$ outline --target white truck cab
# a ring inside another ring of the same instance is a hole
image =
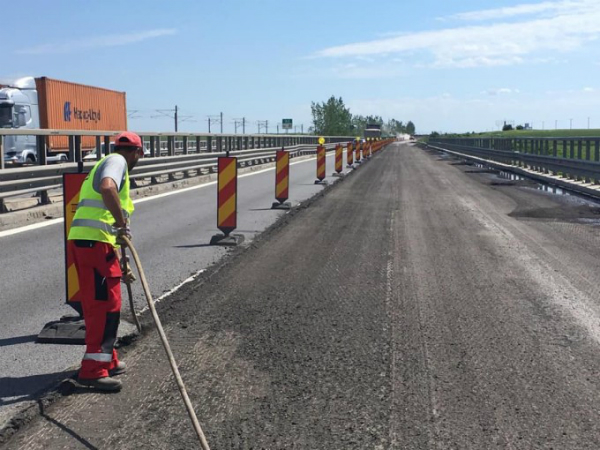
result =
[[[0,84],[5,86],[0,91],[0,134],[3,129],[40,129],[40,118],[38,102],[38,93],[36,89],[36,83],[34,77],[27,77]],[[36,163],[38,159],[36,147],[36,135],[5,135],[4,140],[4,157],[5,163],[19,164]],[[68,160],[65,154],[47,157],[48,162],[58,162]]]

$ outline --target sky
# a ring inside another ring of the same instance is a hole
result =
[[[245,0],[197,1],[28,0],[26,12],[20,2],[2,0],[4,64],[0,65],[0,80],[26,76],[45,76],[127,92],[128,128],[135,131],[174,131],[173,108],[179,107],[179,131],[207,133],[209,116],[213,133],[221,128],[214,120],[223,112],[223,132],[234,133],[236,120],[246,119],[246,133],[257,133],[258,124],[268,120],[270,133],[274,133],[283,118],[291,118],[298,131],[312,125],[311,102],[322,103],[332,96],[341,97],[353,115],[380,115],[386,120],[413,121],[418,133],[483,131],[498,130],[505,121],[515,125],[528,123],[537,129],[600,128],[600,0],[476,0],[360,0],[305,0],[297,2]]]

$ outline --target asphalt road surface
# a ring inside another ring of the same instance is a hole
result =
[[[201,424],[213,449],[600,449],[600,362],[599,247],[598,206],[572,197],[546,193],[529,182],[505,180],[492,173],[411,146],[394,144],[360,169],[280,221],[257,239],[178,292],[174,300],[161,306],[160,313]],[[158,339],[153,330],[123,353],[129,372],[123,376],[124,391],[112,396],[81,391],[56,401],[6,445],[5,449],[190,449],[198,445]]]
[[[34,343],[37,335],[45,324],[73,311],[65,302],[63,222],[45,227],[0,237],[0,403],[0,428],[23,407],[33,402],[39,391],[46,389],[78,366],[85,347]],[[132,226],[136,248],[150,277],[149,282],[154,299],[159,298],[190,277],[219,260],[228,251],[222,247],[209,246],[211,236],[220,232],[216,227],[217,198],[216,185],[214,181],[205,185],[167,193],[173,195],[148,197],[137,201]],[[274,167],[253,172],[240,173],[238,195],[238,228],[235,233],[244,234],[247,244],[285,212],[270,209],[274,198]],[[309,198],[322,190],[322,186],[314,184],[316,169],[316,159],[291,159],[290,178],[290,203],[296,204]],[[136,310],[143,309],[147,305],[140,285],[134,287]],[[333,168],[333,155],[329,155],[327,163],[329,181]],[[125,303],[122,317],[129,319],[129,307]],[[127,330],[126,324],[122,324],[121,330]]]

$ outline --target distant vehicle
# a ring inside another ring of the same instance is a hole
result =
[[[381,133],[381,125],[379,124],[367,124],[366,128],[364,132],[364,137],[367,138],[380,138],[382,134]]]
[[[0,135],[3,129],[46,129],[123,131],[127,129],[126,99],[125,93],[52,79],[45,77],[38,78],[26,77],[7,82],[0,82]],[[6,163],[19,164],[32,164],[38,162],[36,136],[8,136],[4,137],[4,158]],[[46,140],[47,162],[66,162],[68,158],[68,136],[48,136]],[[82,137],[82,147],[83,151],[95,148],[95,136]]]
[[[83,158],[84,161],[92,161],[97,159],[97,157],[95,149],[86,154]],[[147,145],[145,143],[144,146],[144,157],[149,157],[151,153],[151,152]],[[101,157],[106,156],[105,149],[105,145],[103,141],[101,144]],[[109,152],[112,153],[114,152],[114,142],[110,142],[109,148]]]

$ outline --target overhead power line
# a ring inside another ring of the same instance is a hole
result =
[[[237,134],[238,127],[241,126],[242,128],[242,134],[245,134],[245,128],[246,120],[244,116],[243,118],[235,119],[233,120],[235,130],[235,134]]]
[[[178,108],[177,104],[173,109],[158,109],[154,111],[160,114],[159,116],[151,116],[151,118],[158,118],[164,116],[168,117],[174,120],[174,124],[175,132],[178,132],[178,126],[179,122],[192,121],[193,116],[183,116],[179,115]]]
[[[220,124],[220,132],[222,135],[223,131],[223,114],[222,112],[218,115],[211,115],[207,116],[208,126],[208,132],[210,133],[212,132],[211,128],[211,124],[216,124],[216,123]]]

